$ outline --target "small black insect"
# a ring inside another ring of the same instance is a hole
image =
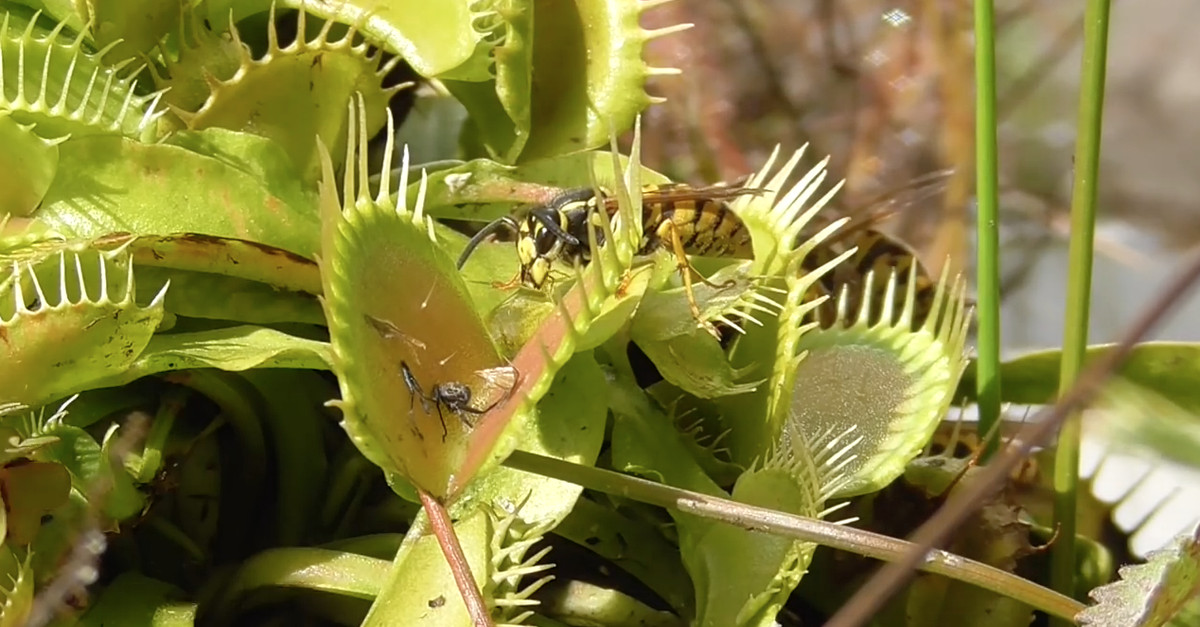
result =
[[[466,427],[474,427],[474,422],[467,415],[479,416],[485,414],[507,398],[507,393],[486,407],[481,409],[471,406],[474,395],[471,388],[462,382],[454,381],[435,384],[430,390],[429,394],[425,393],[406,362],[401,361],[401,375],[410,394],[410,410],[417,399],[419,399],[426,414],[431,414],[430,403],[436,410],[443,429],[443,442],[448,433],[442,410],[443,406],[461,420]],[[514,369],[507,367],[483,371],[487,373],[494,371],[505,371],[511,377]],[[492,377],[482,376],[490,381]],[[509,393],[513,386],[509,385]]]

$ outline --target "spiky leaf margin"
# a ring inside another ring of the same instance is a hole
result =
[[[538,3],[539,12],[534,19],[532,67],[538,68],[539,76],[529,92],[531,116],[536,122],[520,155],[521,161],[601,146],[611,134],[627,128],[641,111],[658,100],[644,92],[648,76],[679,73],[677,69],[649,67],[640,56],[649,41],[691,28],[692,24],[680,24],[655,30],[642,29],[639,23],[642,13],[661,3],[654,0],[587,0],[579,2]]]
[[[0,583],[0,627],[19,627],[25,625],[28,617],[33,609],[34,585],[34,572],[30,565],[31,554],[26,554],[22,560],[9,545],[2,545],[0,549],[0,574],[4,578]]]
[[[91,388],[100,381],[123,372],[137,359],[162,321],[167,284],[162,287],[146,307],[135,304],[136,287],[132,263],[124,249],[103,253],[78,249],[69,254],[64,250],[57,255],[57,273],[46,267],[53,259],[37,268],[33,264],[13,262],[9,274],[0,283],[0,337],[7,338],[0,346],[0,398],[35,406]]]
[[[238,70],[227,80],[209,79],[211,93],[201,108],[193,113],[176,109],[175,113],[192,129],[215,127],[256,133],[274,139],[292,158],[305,180],[315,180],[321,168],[316,141],[321,141],[334,154],[340,154],[348,125],[343,103],[356,96],[366,105],[362,120],[371,137],[384,126],[388,100],[406,84],[383,88],[385,76],[400,62],[399,56],[384,61],[380,50],[361,38],[354,23],[336,41],[331,35],[335,21],[326,21],[315,37],[307,38],[307,13],[302,8],[298,13],[297,38],[285,48],[280,46],[274,6],[272,6],[267,25],[267,49],[261,57],[253,59],[234,25],[230,27],[235,49],[244,50]],[[334,158],[334,167],[343,165]]]
[[[723,398],[718,402],[729,435],[728,444],[733,462],[749,467],[773,450],[784,421],[779,409],[782,399],[789,398],[786,378],[798,358],[795,342],[813,326],[804,319],[822,301],[810,301],[809,296],[814,285],[850,253],[840,256],[810,272],[804,269],[805,257],[844,224],[848,219],[837,219],[807,239],[798,241],[799,235],[826,205],[842,183],[838,184],[810,205],[810,201],[824,181],[826,159],[808,171],[792,186],[784,187],[807,147],[800,148],[776,172],[774,166],[780,150],[778,146],[764,166],[746,181],[748,187],[764,190],[761,194],[739,198],[730,206],[751,232],[754,255],[748,274],[758,277],[761,286],[751,301],[742,303],[743,320],[753,318],[762,324],[746,328],[730,353],[730,364],[754,378],[768,378],[770,383],[754,393]],[[773,303],[780,293],[782,302]]]
[[[157,121],[167,111],[157,107],[161,92],[140,96],[134,73],[127,73],[128,61],[112,65],[101,60],[108,49],[93,53],[85,51],[85,30],[69,41],[63,34],[67,21],[60,22],[51,32],[39,37],[35,29],[36,18],[22,25],[22,18],[6,11],[0,24],[0,110],[11,110],[15,121],[35,124],[36,133],[45,138],[77,137],[94,134],[117,134],[147,142],[157,134]]]
[[[1158,627],[1164,625],[1194,625],[1187,617],[1194,618],[1198,613],[1200,589],[1200,526],[1190,534],[1178,536],[1170,546],[1150,554],[1145,564],[1125,566],[1119,570],[1121,580],[1094,590],[1089,595],[1097,602],[1076,616],[1076,622],[1085,626]]]
[[[813,197],[819,190],[827,175],[828,156],[807,171],[796,183],[785,189],[785,185],[809,147],[806,143],[773,173],[775,163],[780,153],[780,146],[776,146],[762,168],[750,177],[744,185],[748,188],[765,190],[761,194],[744,196],[732,202],[731,207],[751,232],[754,260],[750,273],[759,276],[801,276],[788,268],[792,264],[803,260],[797,254],[812,249],[848,220],[836,220],[812,238],[801,240],[799,236],[844,184],[844,180],[836,182],[825,194],[813,201]]]
[[[451,0],[433,3],[419,1],[365,0],[280,0],[279,5],[307,12],[325,19],[346,24],[361,24],[364,34],[379,46],[402,57],[422,76],[481,81],[490,77],[491,53],[494,43],[489,25],[493,27],[497,9],[490,0]],[[255,11],[238,5],[252,5],[245,1],[226,0],[209,2],[210,18],[225,20],[233,9],[238,18]]]
[[[160,42],[155,55],[156,62],[147,67],[157,87],[164,90],[163,103],[171,108],[188,112],[200,109],[211,93],[210,80],[223,81],[232,78],[241,66],[245,53],[240,42],[228,30],[230,22],[223,18],[210,22],[203,17],[210,3],[202,3],[186,11],[179,21],[177,32]]]

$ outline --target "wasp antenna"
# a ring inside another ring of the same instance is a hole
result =
[[[505,216],[492,221],[487,224],[470,239],[461,254],[456,264],[456,269],[461,270],[470,256],[479,245],[488,237],[503,228],[507,228],[515,232],[519,229],[515,220],[509,216]]]

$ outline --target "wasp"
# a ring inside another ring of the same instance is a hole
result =
[[[911,274],[914,278],[913,329],[922,326],[933,308],[937,282],[909,245],[877,229],[879,223],[901,211],[943,191],[953,170],[947,169],[920,176],[881,195],[857,209],[839,212],[827,218],[852,217],[850,222],[810,252],[803,261],[802,268],[810,272],[852,248],[856,249],[852,255],[823,276],[806,297],[809,301],[825,295],[831,297],[816,310],[814,317],[822,328],[829,328],[837,322],[837,298],[844,293],[848,299],[847,315],[851,321],[856,319],[865,297],[866,278],[870,272],[874,274],[871,301],[872,309],[868,314],[868,321],[873,324],[881,317],[889,278],[895,276],[896,295],[905,295]],[[829,223],[821,222],[806,228],[798,237],[802,240],[810,237]],[[901,310],[897,306],[893,316],[898,316]]]
[[[692,276],[694,271],[687,259],[688,255],[750,259],[753,253],[749,231],[729,206],[729,201],[739,196],[762,192],[737,183],[700,186],[681,184],[646,185],[642,190],[642,234],[636,254],[647,255],[669,245],[682,273],[693,316],[700,320],[700,312],[692,293]],[[601,210],[611,217],[618,211],[616,196],[605,190],[581,188],[566,190],[549,201],[528,211],[521,220],[507,215],[487,225],[469,241],[458,261],[460,269],[478,245],[488,237],[502,229],[516,232],[520,271],[514,281],[539,290],[545,284],[556,261],[585,264],[590,260],[589,227],[600,245],[605,237],[592,216]]]
[[[875,228],[880,221],[942,190],[953,170],[945,170],[922,176],[884,194],[860,208],[827,216],[828,221],[844,215],[856,218],[808,254],[802,266],[809,273],[852,247],[858,249],[850,258],[822,277],[807,298],[832,297],[816,311],[817,320],[826,328],[835,323],[837,297],[844,289],[850,297],[850,315],[857,315],[867,274],[873,271],[876,279],[871,301],[881,309],[889,276],[893,272],[901,295],[907,287],[909,272],[915,268],[914,327],[923,323],[933,305],[936,283],[909,246]],[[669,245],[678,263],[694,318],[701,319],[692,291],[693,272],[686,255],[748,259],[753,252],[749,231],[728,204],[739,196],[760,193],[764,190],[744,187],[744,181],[699,187],[682,184],[647,185],[643,189],[643,232],[637,253],[644,255]],[[509,285],[519,283],[539,290],[549,278],[553,262],[585,263],[589,262],[588,228],[593,228],[597,243],[603,243],[603,233],[590,217],[600,209],[613,216],[617,210],[616,196],[606,191],[583,188],[566,190],[528,211],[523,217],[505,216],[487,225],[468,243],[457,263],[460,269],[480,242],[504,228],[516,232],[520,271]],[[819,221],[800,233],[798,240],[809,239],[830,222]],[[878,319],[878,310],[874,312],[871,320]]]
[[[435,409],[443,430],[442,436],[443,442],[448,434],[442,407],[459,418],[465,427],[473,429],[475,421],[467,416],[482,416],[509,398],[518,381],[516,369],[510,366],[504,366],[476,371],[475,375],[486,389],[486,399],[491,400],[486,406],[478,407],[478,397],[468,384],[458,381],[438,382],[426,393],[405,361],[401,361],[401,377],[410,395],[410,410],[414,408],[415,402],[419,400],[425,413],[430,416]],[[500,391],[498,398],[495,391]]]

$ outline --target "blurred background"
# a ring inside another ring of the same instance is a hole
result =
[[[690,21],[694,29],[653,41],[648,60],[652,65],[681,68],[682,76],[654,77],[650,92],[668,98],[644,116],[643,162],[680,180],[698,182],[733,179],[759,168],[777,143],[788,151],[808,142],[811,162],[829,154],[832,179],[847,178],[839,203],[852,210],[904,194],[923,177],[949,170],[939,193],[906,194],[914,200],[884,227],[916,250],[933,271],[949,256],[957,268],[971,270],[974,232],[974,131],[972,3],[965,0],[691,0],[669,3],[646,14],[647,29]],[[1113,3],[1101,178],[1102,188],[1091,338],[1095,341],[1112,341],[1200,237],[1200,150],[1200,43],[1193,34],[1200,7],[1194,0],[1147,0]],[[998,0],[996,17],[1001,199],[1003,230],[1004,343],[1010,351],[1061,344],[1065,258],[1084,3],[1043,0]],[[1200,301],[1193,301],[1158,337],[1200,341],[1200,328],[1192,324]]]
[[[847,179],[838,201],[843,209],[856,210],[890,199],[901,209],[883,228],[911,246],[932,271],[949,256],[955,268],[974,274],[974,75],[972,3],[966,0],[692,0],[668,3],[647,13],[643,25],[650,29],[688,22],[693,29],[654,41],[646,59],[651,65],[681,68],[682,76],[655,77],[648,91],[668,99],[643,117],[643,162],[679,180],[695,183],[734,179],[759,168],[778,143],[787,152],[809,142],[809,165],[829,154],[832,180]],[[1114,1],[1110,39],[1090,343],[1112,342],[1194,249],[1200,234],[1200,40],[1195,35],[1200,6],[1195,0]],[[1085,3],[1056,0],[998,0],[996,18],[1002,236],[1003,343],[1006,356],[1062,344],[1068,220]],[[1138,555],[1156,547],[1200,520],[1200,481],[1189,471],[1130,456],[1106,455],[1107,444],[1091,435],[1085,446],[1084,473],[1096,476],[1095,495],[1113,504],[1117,526],[1134,531],[1131,548]],[[1153,338],[1200,341],[1200,298],[1191,297]]]

